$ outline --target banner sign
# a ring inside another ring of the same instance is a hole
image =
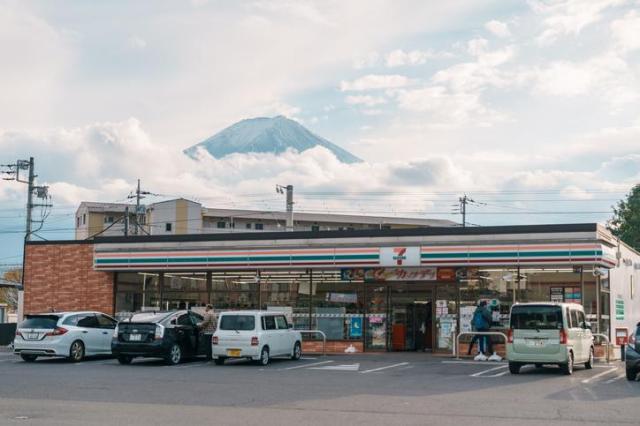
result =
[[[406,281],[437,281],[437,268],[360,268],[353,269],[341,269],[341,279],[347,281],[358,280],[362,280],[366,282],[383,282]]]
[[[362,328],[363,318],[361,317],[353,317],[350,319],[350,323],[349,334],[351,338],[361,338],[362,336]]]

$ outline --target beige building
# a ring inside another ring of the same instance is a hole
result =
[[[175,199],[142,206],[140,213],[140,227],[136,227],[135,206],[124,204],[85,202],[81,203],[76,213],[76,239],[86,239],[98,234],[102,236],[125,236],[125,212],[129,207],[129,234],[170,235],[199,234],[243,232],[282,231],[286,229],[287,212],[281,211],[268,211],[207,208],[196,202],[184,199]],[[294,231],[348,230],[365,229],[395,229],[406,228],[459,226],[455,222],[447,220],[413,218],[311,213],[294,213]]]

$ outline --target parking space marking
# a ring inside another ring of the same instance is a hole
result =
[[[486,377],[500,377],[511,373],[507,370],[496,374],[490,375],[482,376],[483,378]]]
[[[626,378],[626,374],[622,374],[616,377],[606,381],[605,384],[610,384],[616,381],[621,380],[621,379]]]
[[[313,370],[317,370],[340,371],[358,371],[361,364],[357,363],[355,364],[332,365],[331,365],[316,367],[311,367],[308,369]]]
[[[618,370],[618,369],[619,368],[615,367],[602,372],[595,375],[589,378],[582,380],[581,382],[584,384],[590,383],[592,381],[606,375]]]
[[[470,374],[470,377],[478,377],[486,373],[487,373],[505,368],[509,367],[507,366],[509,365],[499,365],[501,366],[491,368],[487,370],[485,370],[472,374]],[[484,376],[487,377],[491,377],[489,376]]]
[[[377,368],[363,371],[359,372],[363,374],[380,371],[384,370],[398,367],[407,365],[410,363],[406,362],[402,362],[404,363],[399,363],[382,367]]]
[[[290,370],[306,368],[314,366],[326,364],[334,362],[335,361],[329,360],[325,361],[307,364],[294,366],[295,367],[290,367],[279,369],[277,370]]]

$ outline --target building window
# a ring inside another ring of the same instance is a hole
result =
[[[76,223],[77,221],[76,227],[80,227],[80,220],[81,220],[79,216],[78,215],[77,219]]]
[[[172,230],[172,223],[166,223],[165,226],[165,231],[167,232],[171,232]]]
[[[83,214],[82,219],[82,224],[85,225],[86,223],[86,214]]]
[[[389,225],[382,225],[381,229],[386,229],[384,230],[391,229],[391,226]]]
[[[311,231],[316,232],[320,230],[320,229],[319,225],[312,225],[311,227]]]
[[[217,222],[217,228],[223,229],[226,228],[226,222],[222,221],[218,221],[220,222]]]
[[[112,216],[105,216],[104,219],[104,223],[110,224],[114,222],[114,217]]]
[[[251,229],[252,225],[251,227],[251,223],[247,223],[246,225],[246,229]]]
[[[256,223],[255,225],[255,229],[258,230],[263,230],[264,228],[263,229],[263,224],[261,223]]]

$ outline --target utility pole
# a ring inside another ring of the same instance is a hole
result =
[[[276,185],[276,192],[282,194],[286,194],[286,210],[287,214],[286,223],[286,231],[293,231],[294,227],[293,204],[294,206],[293,197],[293,185]]]
[[[466,227],[466,209],[467,203],[472,203],[475,201],[469,197],[465,194],[464,195],[464,196],[459,198],[460,206],[460,211],[462,215],[462,227]]]
[[[141,226],[140,224],[141,220],[140,201],[145,198],[144,195],[154,195],[150,192],[141,190],[140,179],[137,179],[137,187],[135,193],[136,194],[130,193],[127,198],[130,199],[136,198],[135,220],[134,235],[139,235],[139,230]],[[127,209],[125,221],[125,229],[128,225],[128,216],[129,214]]]
[[[17,160],[16,163],[10,164],[0,165],[0,167],[7,170],[0,170],[0,174],[8,175],[2,179],[28,184],[26,220],[23,253],[21,287],[19,288],[18,297],[18,321],[22,321],[23,315],[23,294],[25,273],[26,249],[26,242],[31,240],[31,236],[42,228],[49,212],[46,208],[51,208],[50,197],[48,193],[48,186],[39,186],[35,185],[35,173],[34,158],[30,156],[29,160]],[[44,210],[40,220],[33,221],[33,209],[41,206]],[[25,181],[21,175],[21,171],[28,170],[28,177]],[[44,199],[43,203],[34,203],[33,199],[34,193],[38,199]],[[34,221],[39,223],[38,229],[34,231],[33,226]]]

